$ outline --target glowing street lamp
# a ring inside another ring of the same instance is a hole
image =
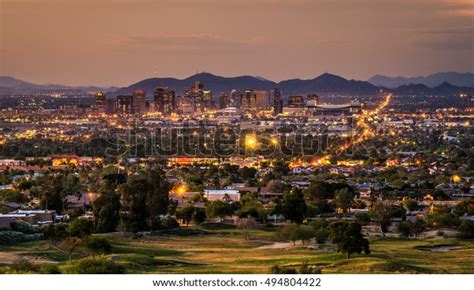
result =
[[[279,144],[279,140],[275,137],[271,138],[271,143],[274,145],[278,145]]]
[[[461,177],[459,175],[455,175],[452,177],[452,181],[455,183],[460,183],[461,181]]]
[[[255,135],[253,134],[249,134],[245,136],[245,147],[249,148],[250,149],[255,149],[258,145],[257,139]]]
[[[187,186],[184,184],[181,184],[177,185],[173,188],[172,192],[173,192],[179,195],[184,195],[187,191]]]

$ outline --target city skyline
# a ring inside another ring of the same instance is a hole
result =
[[[23,1],[1,0],[0,75],[7,75],[37,83],[58,83],[70,85],[93,85],[124,86],[145,78],[169,76],[183,78],[198,72],[206,71],[227,76],[246,74],[263,77],[276,81],[294,77],[308,79],[327,72],[353,79],[366,80],[376,74],[395,76],[419,76],[443,71],[474,72],[474,48],[473,25],[474,6],[471,1],[457,0],[373,1],[289,1],[285,0],[235,1],[106,1]]]

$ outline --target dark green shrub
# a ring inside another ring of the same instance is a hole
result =
[[[121,265],[117,265],[114,261],[106,259],[107,258],[85,258],[78,261],[70,268],[68,272],[76,274],[124,274],[124,269]]]

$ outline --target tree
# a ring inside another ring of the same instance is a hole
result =
[[[251,167],[246,167],[246,166],[240,169],[240,176],[241,176],[243,180],[250,180],[254,179],[257,173],[257,171],[255,168]]]
[[[409,200],[404,201],[404,206],[410,211],[414,211],[418,209],[418,203],[417,201],[412,199],[407,199]]]
[[[290,171],[289,164],[282,159],[278,159],[273,162],[273,168],[272,172],[276,177],[280,178],[283,176],[288,175]]]
[[[237,222],[237,228],[243,230],[245,233],[245,240],[247,240],[250,238],[249,231],[250,229],[254,229],[258,227],[258,225],[254,218],[252,217],[247,217],[243,218],[240,218]]]
[[[188,226],[190,221],[193,219],[195,212],[195,207],[191,205],[186,205],[186,206],[180,209],[176,212],[176,216],[179,218],[181,218],[185,221],[186,225],[187,226]]]
[[[474,221],[468,220],[466,219],[462,221],[458,229],[460,234],[460,237],[464,239],[473,239],[474,237]]]
[[[60,215],[65,209],[65,191],[63,185],[63,180],[64,176],[60,174],[56,175],[45,175],[38,178],[38,184],[41,184],[38,194],[42,208],[47,209],[55,210]]]
[[[415,222],[410,222],[410,233],[415,236],[415,238],[425,230],[425,223],[422,219],[418,218],[417,218]]]
[[[370,223],[371,219],[370,214],[369,214],[365,212],[360,212],[356,214],[355,213],[355,217],[357,221],[358,222],[364,225]]]
[[[240,218],[251,217],[252,217],[261,221],[264,221],[267,215],[267,212],[264,207],[262,203],[256,198],[249,194],[245,194],[241,200],[240,200],[242,204],[241,208],[238,210],[237,214]]]
[[[291,224],[280,229],[278,233],[277,233],[281,240],[289,240],[293,242],[294,245],[298,240],[302,240],[303,242],[309,240],[315,236],[315,231],[313,227],[306,225],[302,225],[294,223]]]
[[[342,252],[347,254],[347,258],[350,259],[351,254],[356,253],[361,253],[370,254],[369,243],[367,239],[363,237],[362,232],[362,225],[356,222],[352,222],[338,221],[330,224],[330,238],[332,242],[337,246],[337,251]]]
[[[287,267],[280,267],[279,265],[275,265],[270,268],[270,274],[298,274],[297,270],[295,268]]]
[[[350,208],[351,207],[354,196],[353,192],[349,191],[349,188],[345,187],[347,188],[340,189],[335,191],[335,202],[337,207],[343,209],[344,211]]]
[[[456,205],[455,210],[455,214],[459,216],[468,215],[474,215],[474,198],[471,197],[471,198],[461,201],[460,203]]]
[[[219,217],[221,221],[227,216],[231,216],[234,212],[234,208],[233,207],[230,203],[220,200],[216,200],[214,201],[209,201],[206,205],[206,213],[208,217],[214,218]]]
[[[121,209],[120,197],[113,189],[102,192],[100,196],[94,200],[93,205],[93,210],[95,218],[95,224],[97,232],[111,232],[115,231],[118,224],[120,220],[120,207]]]
[[[372,210],[372,214],[375,219],[379,224],[383,235],[388,232],[389,227],[391,224],[391,219],[392,215],[391,206],[388,204],[381,202],[376,202],[373,206]]]
[[[22,203],[27,202],[28,199],[26,195],[21,193],[20,191],[10,189],[6,189],[4,190],[0,190],[0,201],[5,202],[11,202]]]
[[[67,231],[69,235],[73,237],[84,238],[88,236],[92,233],[94,226],[93,222],[87,219],[81,218],[77,218],[68,224]]]
[[[307,210],[307,206],[302,192],[299,188],[294,188],[288,193],[284,194],[283,199],[281,206],[281,212],[286,219],[296,223],[302,223],[304,218],[306,217]]]
[[[76,237],[68,237],[60,241],[56,245],[58,249],[62,251],[67,253],[69,258],[69,262],[71,262],[73,253],[82,242],[82,240]]]
[[[102,253],[102,254],[106,253],[110,253],[112,247],[110,243],[107,239],[103,237],[99,237],[95,236],[96,237],[90,237],[85,241],[85,245],[87,249],[91,251],[94,254]]]
[[[317,243],[320,244],[324,244],[327,240],[329,235],[329,231],[325,228],[321,228],[321,229],[316,230],[314,237],[315,237]]]
[[[149,169],[144,172],[133,175],[129,177],[126,183],[121,186],[123,217],[124,225],[127,231],[135,232],[147,230],[151,230],[159,228],[161,223],[160,216],[168,213],[169,199],[169,192],[171,187],[162,170],[156,169]]]
[[[90,258],[85,258],[80,260],[68,270],[75,274],[123,274],[124,270],[123,266],[117,265],[114,261],[103,258],[92,258],[88,257]]]
[[[326,219],[322,218],[317,218],[310,222],[310,224],[315,230],[326,229],[328,227],[329,223]]]
[[[410,222],[401,221],[398,226],[398,228],[397,228],[401,236],[405,237],[409,237],[411,233],[411,227]]]
[[[63,223],[57,223],[55,224],[49,224],[47,227],[43,228],[43,233],[44,237],[51,240],[52,241],[59,241],[65,238],[69,235],[67,231],[68,225],[69,224]]]
[[[283,192],[286,186],[282,181],[278,180],[272,180],[268,182],[267,187],[269,191],[275,193],[279,193]]]
[[[314,183],[315,182],[311,183],[309,187],[305,189],[304,193],[307,199],[311,201],[313,203],[319,203],[327,199],[329,199],[333,198],[333,192],[328,184],[324,182],[318,182]]]
[[[195,224],[199,224],[203,223],[206,219],[207,217],[205,208],[200,207],[196,207],[195,210],[193,217],[193,220]]]

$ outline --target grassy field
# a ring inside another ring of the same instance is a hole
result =
[[[213,230],[205,229],[201,234],[188,236],[157,233],[134,239],[130,234],[117,233],[102,235],[109,238],[113,246],[112,253],[106,256],[124,266],[127,273],[268,273],[270,267],[275,265],[286,266],[298,266],[304,263],[321,266],[323,273],[474,273],[474,242],[442,238],[417,240],[380,238],[371,240],[370,246],[372,253],[368,255],[356,255],[348,260],[344,254],[336,253],[332,245],[310,245],[278,243],[272,230],[253,230],[249,232],[251,238],[246,240],[244,231],[233,229],[223,229]],[[69,266],[67,254],[60,252],[45,241],[41,241],[0,248],[0,264],[7,264],[16,258],[24,257],[37,263],[56,263],[66,273]],[[449,251],[432,252],[428,248],[441,245],[457,247]],[[90,254],[80,247],[74,255],[74,259],[85,257]],[[201,230],[192,227],[192,231]]]

